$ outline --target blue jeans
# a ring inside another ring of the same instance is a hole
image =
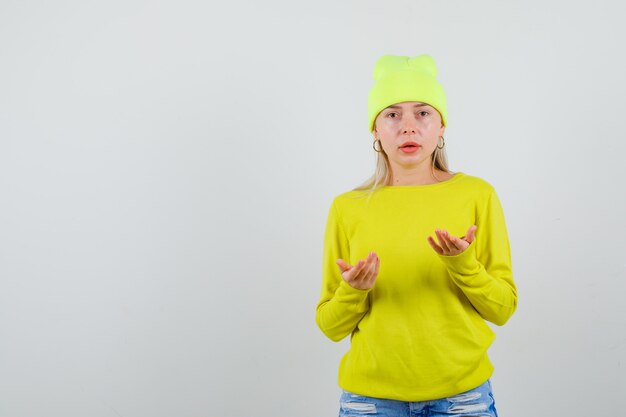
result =
[[[454,416],[459,417],[472,416],[498,417],[497,413],[490,380],[490,379],[473,389],[450,397],[427,401],[409,402],[377,398],[359,395],[343,390],[340,399],[340,410],[339,417],[365,416],[370,417],[431,417]]]

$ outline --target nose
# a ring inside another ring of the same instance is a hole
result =
[[[403,134],[408,134],[412,135],[416,133],[416,125],[415,121],[408,118],[404,123],[402,128]]]
[[[407,134],[412,135],[416,134],[416,127],[417,123],[414,117],[409,116],[403,118],[402,131],[403,134]]]

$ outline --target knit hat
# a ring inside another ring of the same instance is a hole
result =
[[[374,68],[373,76],[375,83],[369,91],[368,100],[369,128],[370,132],[374,131],[376,117],[384,108],[397,103],[408,101],[419,101],[430,105],[440,113],[443,125],[447,127],[447,104],[443,88],[436,79],[437,70],[433,58],[429,55],[423,54],[412,58],[407,56],[383,55],[377,61]]]

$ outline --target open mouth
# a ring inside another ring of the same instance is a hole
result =
[[[414,142],[410,142],[405,144],[400,147],[401,151],[405,153],[409,153],[416,152],[421,146],[418,144]]]

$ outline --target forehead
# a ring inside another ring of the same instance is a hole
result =
[[[403,102],[394,104],[387,107],[385,108],[388,109],[407,109],[416,108],[427,107],[431,107],[431,106],[425,103],[421,102],[410,101],[412,102]]]

